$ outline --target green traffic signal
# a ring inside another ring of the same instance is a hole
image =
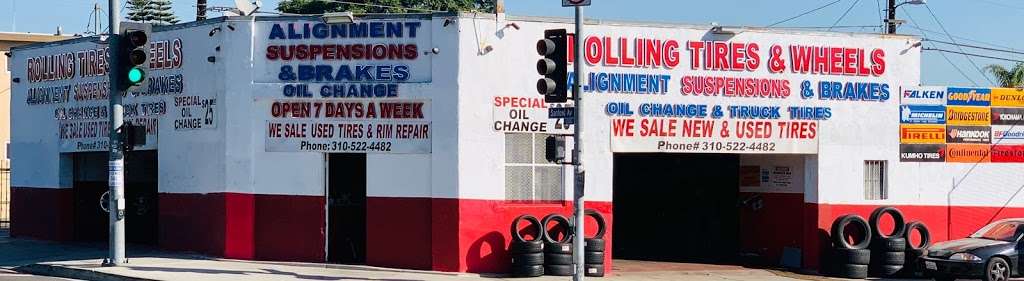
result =
[[[141,69],[138,67],[133,67],[128,70],[127,75],[128,82],[132,84],[138,84],[142,82],[145,77],[145,72]]]

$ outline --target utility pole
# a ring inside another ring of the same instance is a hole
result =
[[[102,29],[101,28],[101,11],[102,11],[98,2],[94,2],[94,12],[93,10],[94,17],[94,33],[95,35],[99,35]]]
[[[885,23],[887,27],[887,34],[895,34],[897,26],[896,17],[896,9],[897,5],[896,0],[888,0],[887,17]]]
[[[582,7],[577,5],[575,9],[574,61],[573,100],[575,108],[574,145],[572,156],[572,161],[574,165],[574,205],[575,231],[573,256],[575,268],[573,280],[580,281],[584,279],[585,268],[584,259],[585,238],[584,225],[584,182],[585,172],[581,155],[583,150],[582,131],[584,121],[583,114],[583,105],[581,91],[581,81],[586,77],[583,72],[584,59],[581,42],[585,40],[583,33],[583,15]]]
[[[108,167],[109,175],[108,179],[109,191],[109,253],[108,258],[104,260],[103,266],[119,266],[125,264],[125,210],[124,187],[124,157],[118,130],[123,124],[122,92],[119,86],[122,73],[120,68],[121,50],[120,26],[119,11],[119,0],[108,0],[108,16],[109,20],[108,27],[108,71],[107,75],[109,80],[108,91],[110,111],[109,126],[109,156]]]
[[[197,4],[196,6],[197,8],[196,21],[201,21],[206,19],[207,0],[197,0]]]

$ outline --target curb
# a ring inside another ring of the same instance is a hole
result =
[[[13,268],[12,270],[23,273],[35,275],[39,275],[75,279],[103,281],[157,281],[154,279],[150,279],[126,276],[113,274],[78,268],[43,264],[32,264]]]

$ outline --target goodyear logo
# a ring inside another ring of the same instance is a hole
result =
[[[987,88],[948,88],[948,94],[947,105],[976,106],[991,106],[991,90]]]

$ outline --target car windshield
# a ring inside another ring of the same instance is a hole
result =
[[[984,227],[969,237],[974,238],[978,238],[1011,242],[1015,241],[1018,227],[1022,224],[1018,222],[995,222]]]

